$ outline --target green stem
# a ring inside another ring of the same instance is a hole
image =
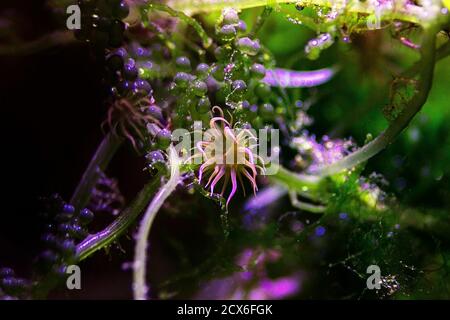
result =
[[[133,278],[133,288],[134,298],[137,300],[145,300],[147,296],[146,276],[147,256],[147,245],[149,233],[155,217],[164,202],[170,195],[173,192],[180,181],[180,166],[181,162],[175,149],[172,145],[169,151],[169,159],[171,171],[171,175],[169,180],[157,193],[148,207],[140,225],[137,236],[137,241],[135,249],[134,269]]]
[[[368,15],[376,13],[373,6],[369,1],[351,1],[347,2],[335,0],[300,0],[295,2],[302,6],[309,6],[313,5],[318,6],[331,8],[333,7],[342,8],[342,4],[345,4],[345,12],[368,14]],[[394,3],[395,8],[381,12],[383,13],[381,18],[384,20],[399,20],[412,23],[421,24],[420,14],[423,12],[424,8],[416,5],[410,5],[406,6],[404,2],[398,1]]]
[[[89,236],[77,246],[77,260],[81,261],[100,249],[105,247],[122,235],[136,219],[150,199],[160,185],[160,180],[163,173],[158,173],[151,181],[147,183],[133,201],[130,206],[123,211],[117,219],[113,221],[110,225],[103,230],[95,234]]]
[[[149,3],[144,6],[142,12],[143,14],[147,14],[147,10],[157,10],[165,12],[174,17],[178,18],[189,25],[193,27],[200,37],[202,41],[204,47],[207,48],[212,44],[212,40],[207,34],[200,24],[196,20],[182,12],[181,10],[175,10],[168,6],[164,4],[158,3]],[[174,5],[179,9],[178,3]]]
[[[421,58],[420,63],[422,67],[419,73],[420,78],[418,82],[417,92],[413,98],[409,100],[401,114],[390,124],[388,128],[384,131],[375,139],[353,153],[330,165],[319,168],[315,173],[322,177],[332,175],[347,169],[350,169],[374,156],[384,149],[395,140],[400,133],[408,126],[410,122],[426,102],[432,84],[435,62],[435,47],[437,28],[424,29],[424,35],[421,47]]]
[[[316,205],[304,202],[299,200],[296,192],[294,191],[289,191],[289,195],[291,203],[292,206],[301,210],[307,211],[313,213],[324,213],[326,209],[326,207],[321,205]]]
[[[177,7],[178,10],[193,13],[219,11],[227,7],[232,7],[238,9],[243,9],[261,6],[290,3],[294,3],[306,6],[310,6],[315,5],[323,7],[330,7],[338,5],[338,1],[334,0],[230,0],[226,1],[214,0],[170,0],[167,4]],[[402,6],[393,10],[387,14],[383,15],[382,19],[399,20],[415,23],[420,23],[419,14],[424,10],[421,6],[409,5],[407,9]],[[373,14],[374,10],[370,5],[368,1],[350,1],[346,6],[345,11],[350,12],[368,14]]]
[[[70,201],[71,204],[78,210],[79,210],[86,206],[90,199],[92,190],[97,182],[100,174],[108,165],[116,151],[117,151],[123,140],[112,133],[108,133],[104,138],[90,162],[79,183]]]
[[[285,187],[290,191],[294,191],[304,197],[314,200],[319,200],[319,196],[317,194],[318,186],[320,182],[320,177],[295,173],[288,170],[281,166],[279,166],[275,174],[267,177],[273,182],[279,184]]]

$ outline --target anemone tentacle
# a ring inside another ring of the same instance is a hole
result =
[[[224,118],[224,114],[221,108],[215,106],[212,110],[213,113],[219,113],[221,116],[213,116],[208,123],[210,127],[203,136],[203,140],[195,143],[195,146],[191,149],[195,153],[186,160],[190,162],[195,159],[203,159],[198,171],[198,180],[201,185],[206,175],[210,175],[204,187],[213,193],[220,182],[222,184],[220,194],[223,198],[231,180],[231,187],[230,191],[226,197],[226,205],[227,207],[237,192],[239,183],[245,196],[245,189],[244,178],[248,180],[255,194],[258,189],[256,180],[258,173],[265,174],[264,162],[261,156],[256,154],[258,140],[255,134],[247,128],[236,131],[232,124],[232,120],[229,121]]]

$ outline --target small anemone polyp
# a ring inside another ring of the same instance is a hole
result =
[[[228,195],[226,203],[227,206],[237,191],[238,187],[238,179],[245,196],[244,177],[250,182],[254,193],[258,190],[256,179],[257,175],[265,173],[264,163],[261,157],[256,154],[257,141],[257,137],[250,129],[244,128],[234,128],[231,123],[224,118],[223,111],[218,107],[214,107],[213,112],[218,111],[221,116],[213,117],[210,121],[210,127],[205,133],[202,140],[197,143],[194,149],[194,155],[187,160],[193,160],[201,165],[198,171],[198,179],[200,184],[205,176],[209,176],[208,180],[205,186],[213,194],[215,189],[219,182],[223,181],[220,195],[223,197],[231,179],[231,190]]]

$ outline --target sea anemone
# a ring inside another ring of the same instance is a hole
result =
[[[146,96],[132,95],[132,96],[115,100],[108,110],[107,119],[102,124],[102,128],[106,124],[113,133],[128,139],[136,150],[138,149],[135,137],[136,137],[141,141],[145,141],[144,131],[148,122],[157,125],[159,129],[164,127],[162,123],[163,119],[160,113],[160,108],[156,105],[153,96]]]
[[[213,110],[219,112],[220,116],[213,117],[210,121],[210,127],[203,135],[202,140],[197,142],[194,148],[194,155],[189,158],[188,161],[197,160],[201,165],[198,171],[198,179],[200,184],[204,176],[209,175],[205,188],[209,188],[212,195],[216,186],[223,179],[222,189],[219,195],[223,196],[231,179],[231,190],[227,198],[226,207],[236,193],[238,186],[238,179],[245,196],[245,189],[243,179],[244,176],[250,183],[255,194],[258,189],[256,181],[256,177],[258,173],[265,174],[264,162],[260,156],[256,154],[257,140],[255,133],[251,129],[245,128],[234,128],[231,123],[224,118],[223,111],[218,107],[214,107]]]

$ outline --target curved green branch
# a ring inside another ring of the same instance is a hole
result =
[[[433,76],[436,56],[435,52],[437,28],[433,28],[425,29],[421,46],[421,55],[419,76],[417,92],[413,98],[405,106],[402,113],[390,124],[388,128],[372,141],[356,151],[340,160],[332,164],[317,169],[315,173],[322,177],[332,175],[347,169],[350,169],[374,156],[384,149],[395,140],[400,133],[406,128],[414,117],[421,109],[425,103],[432,85]]]
[[[79,183],[70,201],[70,202],[76,209],[80,210],[86,206],[91,196],[92,190],[97,182],[101,172],[105,170],[114,155],[122,143],[123,139],[110,132],[104,138],[90,162]]]
[[[157,193],[148,207],[140,225],[137,236],[137,241],[135,249],[135,257],[133,267],[133,288],[134,298],[137,300],[145,300],[147,296],[146,276],[147,258],[147,245],[149,233],[155,217],[164,202],[170,195],[174,191],[180,180],[180,167],[181,161],[174,147],[171,145],[169,152],[169,159],[171,171],[171,175],[169,180]]]
[[[319,187],[321,180],[319,177],[311,175],[300,174],[292,172],[281,166],[279,166],[276,171],[274,175],[267,176],[269,180],[275,183],[283,186],[290,191],[300,195],[305,198],[318,201],[321,200],[323,201],[318,193]]]
[[[115,220],[107,227],[103,230],[95,234],[89,236],[78,245],[76,255],[78,261],[82,261],[95,252],[107,246],[121,236],[136,219],[149,201],[152,196],[160,185],[162,173],[158,173],[151,181],[147,183],[133,201],[130,206],[123,211],[116,220]]]
[[[333,0],[230,0],[226,1],[214,0],[171,0],[167,3],[181,11],[186,11],[192,13],[218,11],[228,7],[232,7],[238,9],[244,9],[268,5],[271,6],[279,4],[286,4],[290,3],[297,4],[304,6],[310,6],[315,5],[323,7],[337,7],[345,2]],[[414,5],[409,5],[406,9],[403,3],[399,7],[384,14],[382,19],[399,20],[421,24],[420,14],[424,11],[422,7]],[[350,1],[345,4],[345,10],[349,12],[367,14],[371,14],[375,12],[368,1]]]

